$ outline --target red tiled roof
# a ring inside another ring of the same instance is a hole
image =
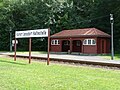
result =
[[[56,38],[69,37],[94,37],[92,36],[99,37],[110,37],[110,35],[106,33],[95,28],[87,28],[83,29],[79,29],[69,30],[64,30],[55,34],[50,37],[52,38]]]

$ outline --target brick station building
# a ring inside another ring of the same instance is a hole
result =
[[[99,30],[95,28],[87,28],[83,29],[79,29],[69,30],[64,30],[55,34],[51,36],[51,40],[50,51],[53,52],[77,52],[85,54],[101,54],[110,53],[110,35]]]

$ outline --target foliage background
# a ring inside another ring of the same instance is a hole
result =
[[[120,17],[120,0],[0,0],[0,50],[9,50],[9,36],[10,38],[9,31],[11,27],[12,29],[12,34],[13,32],[12,39],[14,39],[14,34],[16,30],[25,30],[43,28],[51,28],[51,34],[57,33],[58,32],[64,29],[72,29],[83,28],[94,27],[99,29],[109,34],[111,34],[110,31],[110,22],[109,17],[110,19],[110,13],[113,13],[114,15],[114,44],[115,50],[116,52],[120,51],[119,47],[120,45],[120,29],[119,31],[120,25],[120,21],[119,23]],[[32,43],[32,50],[47,50],[47,38],[41,39],[43,38],[33,38]],[[18,46],[18,50],[28,50],[28,39],[18,39],[19,43]]]

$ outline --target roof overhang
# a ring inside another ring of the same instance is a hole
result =
[[[51,38],[83,38],[81,37],[86,38],[91,37],[89,38],[93,37],[97,37],[95,38],[100,37],[105,37],[103,38],[107,37],[105,38],[110,38],[111,36],[97,35],[88,35],[86,36],[83,35],[79,36],[51,36]]]

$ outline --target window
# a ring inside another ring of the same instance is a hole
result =
[[[58,44],[60,44],[59,40],[58,39]]]
[[[57,45],[58,40],[53,40],[55,41],[55,45]]]
[[[83,45],[86,45],[87,44],[87,40],[84,40]]]
[[[76,41],[76,46],[80,46],[80,41]]]
[[[52,46],[54,44],[54,40],[52,40],[51,42]]]
[[[83,41],[83,45],[96,45],[96,40],[94,39],[86,39]]]
[[[64,45],[68,46],[66,45],[70,45],[70,42],[69,41],[65,41],[64,44]]]
[[[51,45],[59,45],[59,43],[60,45],[59,40],[52,40],[51,43]]]
[[[91,41],[93,40],[88,39],[88,45],[91,45]]]
[[[96,42],[93,38],[92,43],[94,45],[96,45]]]

